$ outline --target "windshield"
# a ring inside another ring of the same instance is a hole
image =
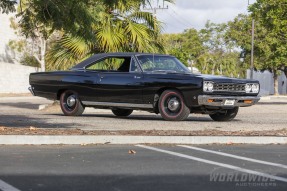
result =
[[[162,72],[181,73],[185,73],[190,72],[189,69],[176,58],[171,56],[167,56],[151,55],[140,55],[142,56],[137,56],[138,59],[143,71],[158,72]]]

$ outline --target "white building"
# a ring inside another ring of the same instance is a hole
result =
[[[10,48],[8,44],[10,40],[16,40],[17,36],[14,31],[10,26],[10,18],[15,17],[15,13],[5,14],[0,14],[0,93],[28,93],[29,79],[29,74],[36,71],[36,68],[21,65],[17,60],[17,53]]]
[[[10,27],[10,18],[15,17],[15,13],[5,14],[1,14],[0,12],[0,62],[11,63],[17,63],[17,61],[15,61],[15,57],[16,57],[15,53],[8,45],[9,41],[17,39],[17,35],[16,35],[14,30]]]

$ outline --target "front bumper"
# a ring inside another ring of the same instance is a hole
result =
[[[260,97],[244,96],[225,96],[207,95],[199,95],[198,98],[198,104],[201,106],[207,106],[226,107],[244,107],[253,105],[257,103],[260,99]],[[233,105],[230,105],[230,101],[233,102]],[[229,102],[228,104],[226,103]],[[234,99],[234,103],[233,101]]]

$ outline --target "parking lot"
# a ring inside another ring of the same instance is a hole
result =
[[[56,145],[46,146],[0,146],[0,191],[57,190],[166,190],[272,190],[285,190],[287,185],[287,150],[285,145],[241,145],[230,144],[226,145],[93,145],[71,146]],[[242,108],[234,121],[221,123],[212,121],[207,115],[190,115],[188,120],[180,122],[171,122],[165,121],[158,115],[137,111],[127,118],[117,118],[108,110],[87,109],[82,117],[71,117],[63,116],[58,106],[49,107],[43,110],[38,110],[39,106],[53,103],[48,100],[35,97],[1,97],[0,102],[0,126],[15,128],[25,128],[34,127],[46,129],[80,129],[88,131],[93,130],[106,130],[114,132],[124,130],[128,131],[143,130],[170,130],[195,131],[216,130],[229,132],[236,131],[272,131],[286,129],[287,119],[287,108],[285,102],[262,103],[251,107]]]
[[[265,146],[243,145],[234,145],[230,146],[222,145],[207,145],[203,146],[191,145],[172,145],[168,146],[152,145],[136,145],[114,146],[110,145],[94,146],[0,146],[0,190],[4,191],[55,190],[62,190],[66,191],[77,190],[219,190],[286,190],[287,184],[287,149],[285,145],[269,145]],[[128,154],[129,149],[135,151],[135,154]]]
[[[51,101],[36,97],[14,97],[0,98],[0,99],[0,126],[13,127],[27,127],[32,126],[40,128],[67,129],[98,130],[108,130],[112,131],[123,130],[184,130],[188,131],[203,130],[239,131],[257,131],[286,129],[287,119],[287,102],[271,103],[264,103],[253,106],[252,107],[240,108],[239,113],[234,121],[224,123],[212,121],[208,115],[199,115],[191,114],[186,121],[178,122],[173,122],[165,121],[158,115],[146,112],[135,112],[130,116],[126,118],[119,118],[114,116],[110,110],[103,110],[87,109],[81,117],[71,117],[63,116],[59,106],[38,111],[39,106],[52,103]]]

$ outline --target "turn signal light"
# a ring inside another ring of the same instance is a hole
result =
[[[252,102],[252,100],[244,100],[244,103],[249,104],[253,103]]]
[[[214,100],[212,99],[208,99],[208,103],[212,103]]]

